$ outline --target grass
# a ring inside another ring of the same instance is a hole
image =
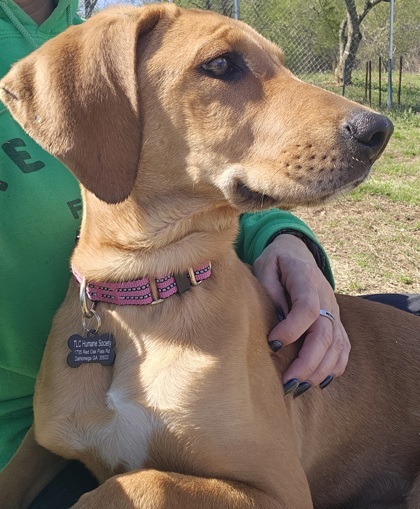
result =
[[[403,74],[402,106],[396,106],[392,111],[377,108],[392,119],[395,129],[394,134],[385,153],[375,167],[371,178],[350,196],[355,200],[360,200],[365,196],[383,196],[394,202],[399,202],[420,205],[420,180],[419,176],[420,158],[420,74]],[[365,83],[363,74],[359,71],[353,74],[353,85],[346,87],[346,96],[351,99],[363,103],[365,98]],[[341,87],[333,84],[333,76],[329,74],[314,74],[305,78],[311,82],[337,93],[341,93]],[[378,104],[378,87],[372,91],[372,107]],[[382,98],[386,97],[386,91],[383,86]]]
[[[381,110],[394,121],[395,130],[387,149],[379,161],[375,163],[371,177],[357,189],[337,203],[313,209],[299,209],[296,214],[310,225],[324,246],[328,254],[335,274],[337,291],[352,294],[395,292],[420,293],[420,75],[410,75],[403,78],[403,84],[409,86],[401,95],[404,105],[391,111]],[[346,96],[362,103],[364,98],[364,80],[355,73],[354,85],[346,89]],[[332,84],[332,76],[312,75],[308,81],[341,94],[341,88]],[[376,89],[372,96],[376,102],[378,93]],[[373,109],[379,109],[373,104]]]
[[[400,99],[400,103],[398,106],[398,75],[394,71],[393,80],[393,102],[394,114],[404,117],[411,114],[420,112],[420,74],[412,73],[403,73]],[[352,76],[352,85],[345,88],[345,96],[354,101],[369,104],[369,94],[365,89],[365,73],[362,71],[355,71]],[[370,106],[375,109],[383,109],[386,107],[387,91],[387,76],[383,74],[381,88],[381,104],[379,104],[380,95],[379,92],[379,81],[377,72],[372,72],[371,102]],[[315,73],[306,75],[300,76],[303,80],[322,87],[338,94],[342,95],[342,86],[336,84],[332,73]]]

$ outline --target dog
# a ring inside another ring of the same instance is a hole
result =
[[[54,320],[36,386],[34,426],[0,478],[0,507],[24,507],[63,466],[63,458],[81,460],[99,480],[101,486],[80,498],[74,508],[269,509],[416,509],[420,508],[419,373],[419,317],[355,297],[337,295],[343,323],[353,346],[346,373],[323,391],[315,387],[296,400],[282,393],[281,374],[297,355],[299,343],[273,354],[267,346],[267,333],[276,323],[271,300],[233,250],[239,213],[273,207],[288,209],[298,205],[321,203],[357,186],[368,176],[372,163],[381,155],[393,129],[388,119],[345,99],[300,81],[286,69],[281,51],[243,23],[212,13],[163,4],[107,9],[80,26],[70,28],[15,65],[0,83],[0,96],[17,121],[40,145],[64,162],[80,181],[85,211],[79,240],[71,261],[74,274],[65,299]],[[172,287],[178,292],[164,299]],[[144,299],[151,305],[133,305]]]

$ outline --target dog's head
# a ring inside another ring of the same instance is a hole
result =
[[[227,201],[241,211],[276,206],[287,208],[301,204],[318,202],[359,184],[369,173],[371,165],[383,150],[392,132],[392,124],[385,118],[349,101],[298,80],[284,66],[281,51],[246,25],[209,12],[182,10],[171,3],[139,8],[119,7],[104,11],[82,25],[71,28],[17,64],[0,83],[0,96],[15,118],[38,143],[66,164],[85,188],[105,202],[118,203],[135,193],[148,193],[152,200],[165,180],[165,189],[190,189],[191,196],[203,195]]]

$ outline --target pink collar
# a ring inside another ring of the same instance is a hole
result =
[[[211,276],[211,264],[209,263],[195,269],[189,268],[187,273],[176,274],[172,273],[156,278],[145,277],[139,280],[120,283],[107,283],[101,282],[95,283],[85,282],[86,294],[91,301],[96,302],[105,302],[117,305],[143,305],[159,303],[176,293],[181,294],[193,286],[197,286],[204,280]],[[84,279],[77,272],[73,266],[72,270],[74,276],[79,283],[83,283]]]

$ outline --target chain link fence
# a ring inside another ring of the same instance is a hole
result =
[[[267,38],[281,47],[285,53],[287,66],[299,77],[361,102],[366,102],[374,107],[386,105],[388,73],[390,64],[389,55],[390,20],[390,0],[355,0],[355,14],[360,18],[360,41],[355,45],[346,44],[346,27],[350,22],[344,0],[175,0],[176,4],[185,7],[212,10],[232,18],[236,17],[247,23]],[[395,12],[393,30],[392,76],[393,106],[420,112],[420,12],[418,0],[395,0]],[[341,39],[342,52],[350,59],[340,67],[340,31],[344,33]],[[135,6],[153,2],[145,0],[130,0]],[[120,0],[102,0],[100,8]],[[91,5],[93,0],[84,0]]]

